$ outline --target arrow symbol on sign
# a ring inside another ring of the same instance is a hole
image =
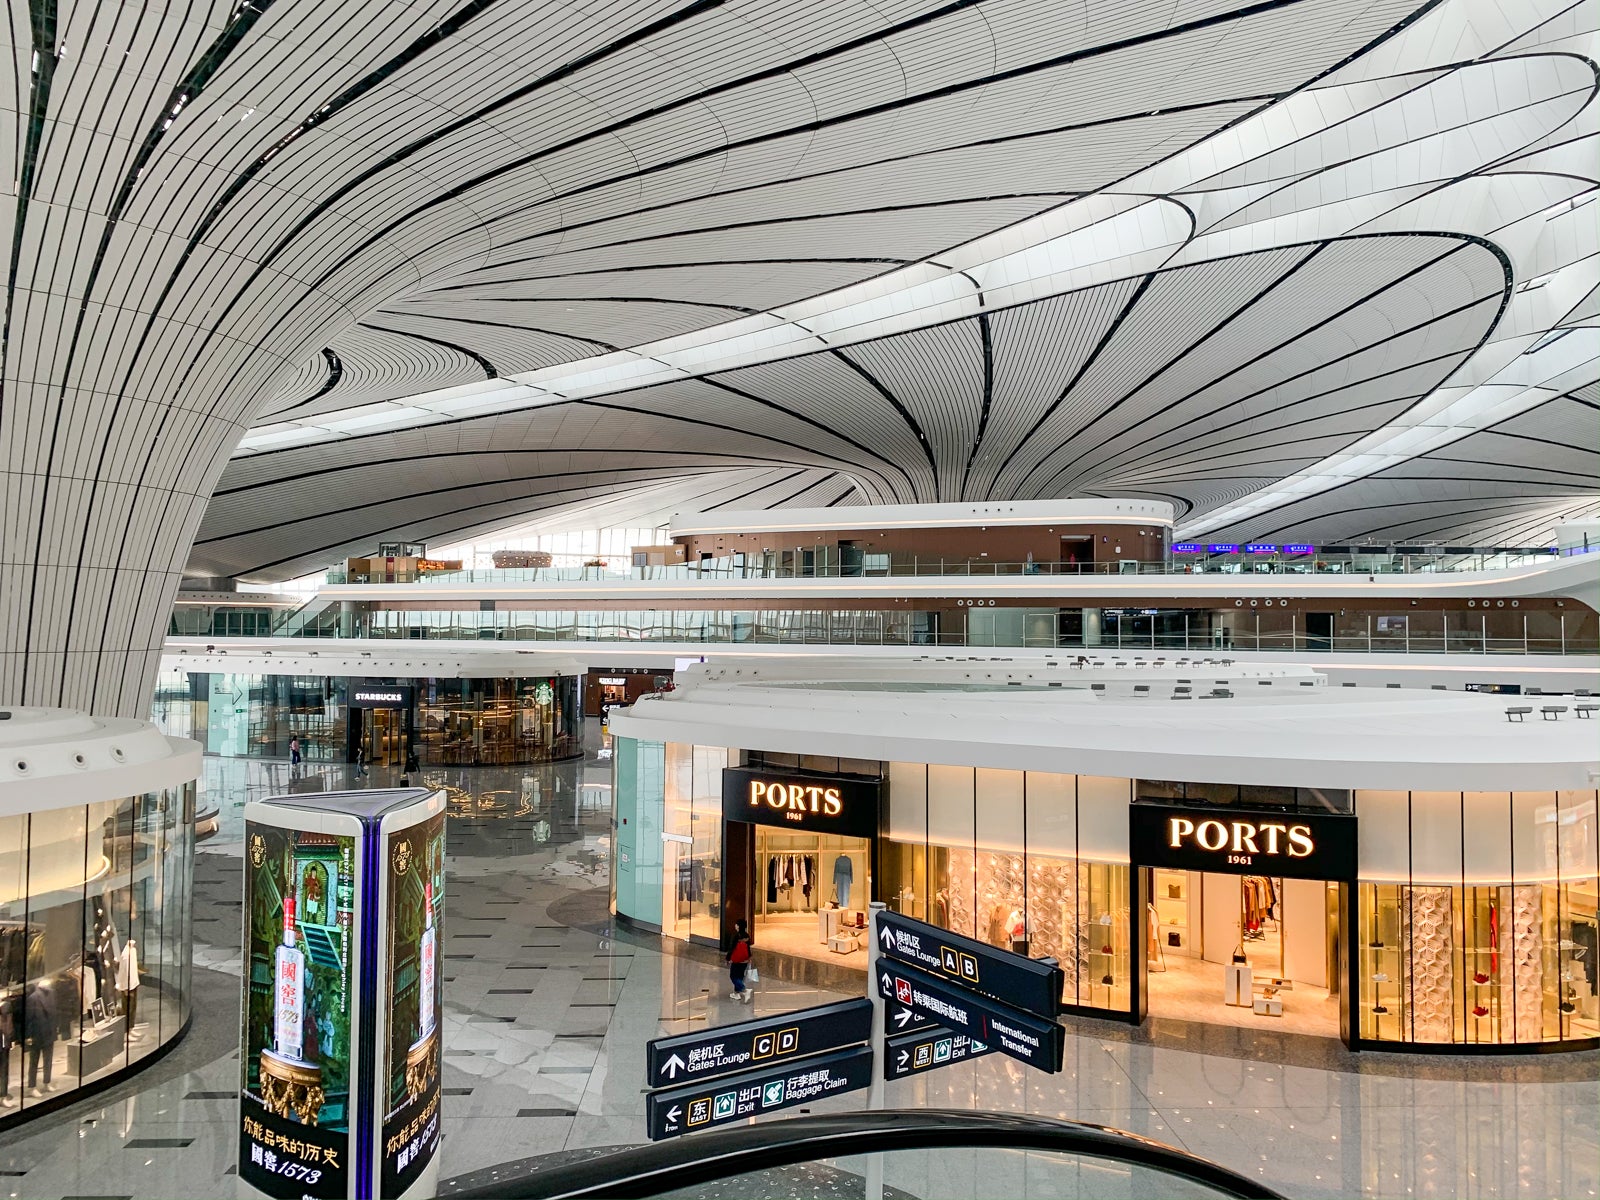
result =
[[[901,1050],[899,1053],[897,1064],[897,1068],[903,1069],[907,1062],[909,1057],[908,1051]]]
[[[898,1027],[903,1029],[913,1018],[914,1015],[912,1011],[907,1009],[899,1009],[894,1015],[894,1019]]]
[[[886,948],[893,948],[894,942],[895,941],[893,931],[887,926],[882,926],[880,933],[880,939]]]
[[[666,1062],[663,1067],[664,1072],[671,1078],[676,1078],[677,1073],[681,1070],[686,1068],[687,1064],[678,1054],[674,1053]]]
[[[678,1117],[681,1111],[680,1107],[675,1104],[666,1114],[666,1119],[669,1124],[676,1123]]]
[[[891,978],[886,972],[881,975],[881,985],[887,993],[893,990],[893,983]]]

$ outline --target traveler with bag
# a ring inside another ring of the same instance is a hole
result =
[[[747,977],[754,977],[751,965],[751,940],[747,924],[742,918],[735,922],[732,945],[727,955],[730,977],[733,988],[730,998],[736,1002],[749,1004],[752,994],[746,985]]]

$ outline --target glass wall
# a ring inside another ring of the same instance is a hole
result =
[[[548,761],[576,756],[582,752],[578,677],[571,676],[486,679],[426,679],[419,688],[415,748],[420,766],[507,765]]]
[[[0,1121],[138,1062],[178,1035],[189,1018],[192,907],[191,898],[195,792],[192,784],[123,799],[0,817]]]
[[[879,896],[894,910],[1019,953],[1057,958],[1066,976],[1064,1002],[1081,1007],[1123,1013],[1131,1011],[1131,974],[1137,968],[1131,936],[1127,833],[1131,780],[893,762],[889,768],[889,813],[881,849],[883,877]]]
[[[665,781],[665,744],[660,742],[620,737],[613,738],[613,861],[611,910],[658,928],[662,923],[664,893],[662,821]]]
[[[1460,1045],[1554,1042],[1600,1037],[1596,976],[1600,923],[1596,911],[1600,829],[1594,790],[1544,792],[1358,792],[1363,881],[1357,886],[1360,1032],[1363,1039]]]

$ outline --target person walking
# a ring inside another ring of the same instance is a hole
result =
[[[292,736],[289,745],[289,751],[291,770],[291,775],[296,776],[302,761],[300,744],[297,736]]]
[[[752,994],[745,984],[751,957],[751,940],[747,925],[743,918],[735,921],[732,945],[727,955],[730,977],[733,988],[730,998],[736,1002],[749,1004]]]
[[[366,760],[366,753],[364,743],[358,743],[355,755],[355,775],[358,779],[363,778],[367,775]]]

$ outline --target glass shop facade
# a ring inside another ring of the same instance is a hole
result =
[[[582,754],[580,687],[577,676],[490,678],[376,678],[204,673],[167,670],[158,683],[152,718],[165,734],[199,740],[208,753],[226,757],[289,758],[291,740],[295,739],[305,762],[352,762],[359,746],[369,766],[429,767],[532,764],[572,758]]]
[[[191,1010],[192,886],[195,786],[190,784],[113,800],[0,816],[0,1127],[71,1101],[78,1090],[98,1084],[169,1046],[186,1028]]]
[[[1473,1053],[1600,1048],[1596,982],[1600,838],[1596,790],[1492,792],[1317,789],[1135,779],[771,753],[619,737],[615,739],[613,912],[637,926],[709,946],[723,946],[736,919],[749,921],[757,948],[864,970],[867,901],[992,944],[1061,963],[1069,1012],[1136,1023],[1167,1018],[1338,1037],[1351,1048]]]

